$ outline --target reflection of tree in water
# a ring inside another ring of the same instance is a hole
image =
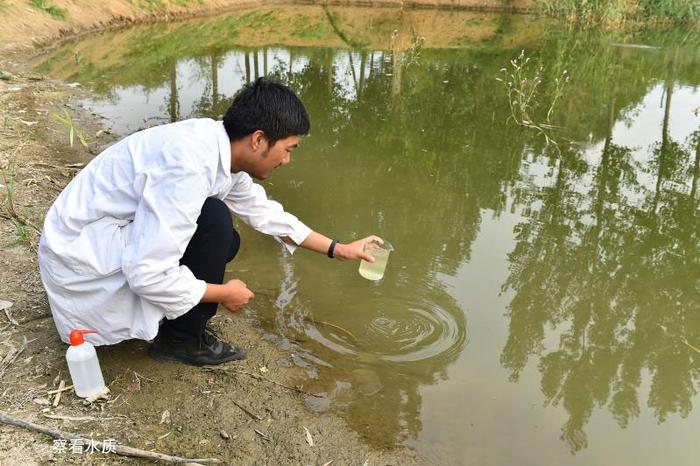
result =
[[[306,52],[308,66],[290,76],[283,70],[271,70],[274,76],[287,82],[297,89],[312,118],[312,135],[305,143],[304,152],[313,156],[313,164],[332,164],[333,172],[343,175],[330,177],[306,169],[305,182],[314,187],[314,209],[320,212],[344,212],[332,218],[323,230],[345,232],[377,228],[398,247],[410,245],[410,251],[402,251],[402,269],[382,283],[381,295],[428,310],[432,306],[440,309],[453,320],[462,333],[466,328],[464,313],[442,284],[437,272],[450,273],[468,256],[480,219],[475,197],[464,177],[467,166],[454,171],[463,152],[463,137],[448,142],[436,128],[454,126],[444,113],[431,118],[414,113],[412,122],[390,111],[398,98],[385,74],[392,71],[390,55],[378,52],[371,55],[363,52],[354,55],[354,64],[365,67],[356,70],[351,94],[332,75],[334,68],[326,50],[315,53]],[[463,332],[449,351],[418,362],[390,362],[372,354],[372,341],[361,341],[371,349],[353,356],[341,356],[310,340],[304,345],[325,360],[333,362],[333,368],[322,368],[328,381],[339,380],[352,384],[352,392],[337,391],[336,406],[349,414],[348,420],[373,443],[387,446],[420,433],[421,385],[434,383],[445,376],[446,367],[456,358],[464,342]],[[299,284],[299,298],[290,305],[293,310],[307,309],[318,320],[324,320],[324,309],[336,307],[338,297],[329,297],[327,302],[314,291],[317,284]],[[360,303],[343,302],[344,315],[334,321],[360,336],[370,316]],[[281,331],[305,333],[303,319],[297,315],[276,321]],[[406,96],[403,107],[423,108],[429,100],[426,94]],[[420,149],[435,147],[431,137],[439,137],[445,151],[426,153]],[[285,192],[285,198],[292,204],[303,201],[303,193]],[[313,307],[304,302],[301,296],[314,296]],[[492,181],[496,185],[484,192],[498,191],[498,181]],[[321,388],[330,392],[334,386]],[[338,275],[337,282],[347,280]],[[435,163],[438,156],[444,164]]]
[[[695,189],[669,189],[664,186],[697,186],[697,152],[691,156],[698,132],[686,147],[670,139],[668,125],[673,87],[666,87],[665,114],[660,143],[652,149],[652,160],[644,167],[634,166],[630,149],[613,144],[614,100],[609,105],[608,133],[596,168],[575,160],[575,154],[562,154],[550,188],[520,187],[534,200],[542,207],[517,229],[517,246],[510,255],[511,275],[503,287],[516,291],[509,306],[510,334],[501,356],[501,363],[511,371],[511,379],[516,381],[531,355],[538,355],[542,389],[547,404],[561,404],[570,415],[562,430],[562,436],[574,452],[588,445],[584,429],[595,407],[607,406],[622,428],[640,412],[638,391],[644,374],[650,374],[651,384],[648,403],[661,423],[671,412],[686,417],[691,409],[691,399],[696,393],[695,385],[700,377],[699,357],[683,341],[698,343],[700,335],[700,303],[697,298],[700,273],[698,205]],[[647,172],[656,175],[652,190],[644,188],[638,182]],[[548,348],[547,341],[550,335],[559,335],[558,348]],[[592,178],[589,192],[580,192],[581,179]],[[632,200],[641,193],[645,197],[641,203]]]
[[[193,110],[194,117],[209,117],[217,119],[224,113],[230,103],[224,94],[223,96],[219,90],[219,73],[222,60],[223,52],[219,50],[213,50],[207,55],[201,56],[196,59],[198,66],[197,72],[200,75],[193,78],[205,83],[204,91],[198,100],[194,103]]]

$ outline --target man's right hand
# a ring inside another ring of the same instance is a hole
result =
[[[250,302],[254,297],[254,293],[249,290],[243,281],[237,279],[233,279],[222,285],[225,289],[225,294],[221,304],[225,306],[229,310],[233,312],[238,310]]]
[[[238,310],[250,302],[254,298],[254,294],[249,290],[244,282],[237,279],[233,279],[224,284],[212,284],[208,283],[205,293],[200,302],[215,302],[220,303],[232,312]]]

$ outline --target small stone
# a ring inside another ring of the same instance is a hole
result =
[[[283,367],[291,367],[292,365],[291,361],[287,358],[282,358],[276,361],[276,362],[278,366]]]
[[[220,430],[220,435],[223,439],[228,440],[230,439],[230,435],[224,430]]]
[[[8,81],[14,79],[14,76],[10,73],[6,71],[2,70],[0,70],[0,80]]]

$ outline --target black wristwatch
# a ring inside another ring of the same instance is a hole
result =
[[[338,241],[338,240],[333,239],[329,247],[327,252],[327,256],[332,259],[333,257],[334,259],[334,251]]]

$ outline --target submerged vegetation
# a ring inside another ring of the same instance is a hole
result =
[[[667,22],[694,22],[700,20],[700,2],[696,0],[536,0],[537,9],[549,15],[565,17],[570,19],[587,23],[603,23],[609,25],[620,25],[628,21],[636,21],[659,20]]]

